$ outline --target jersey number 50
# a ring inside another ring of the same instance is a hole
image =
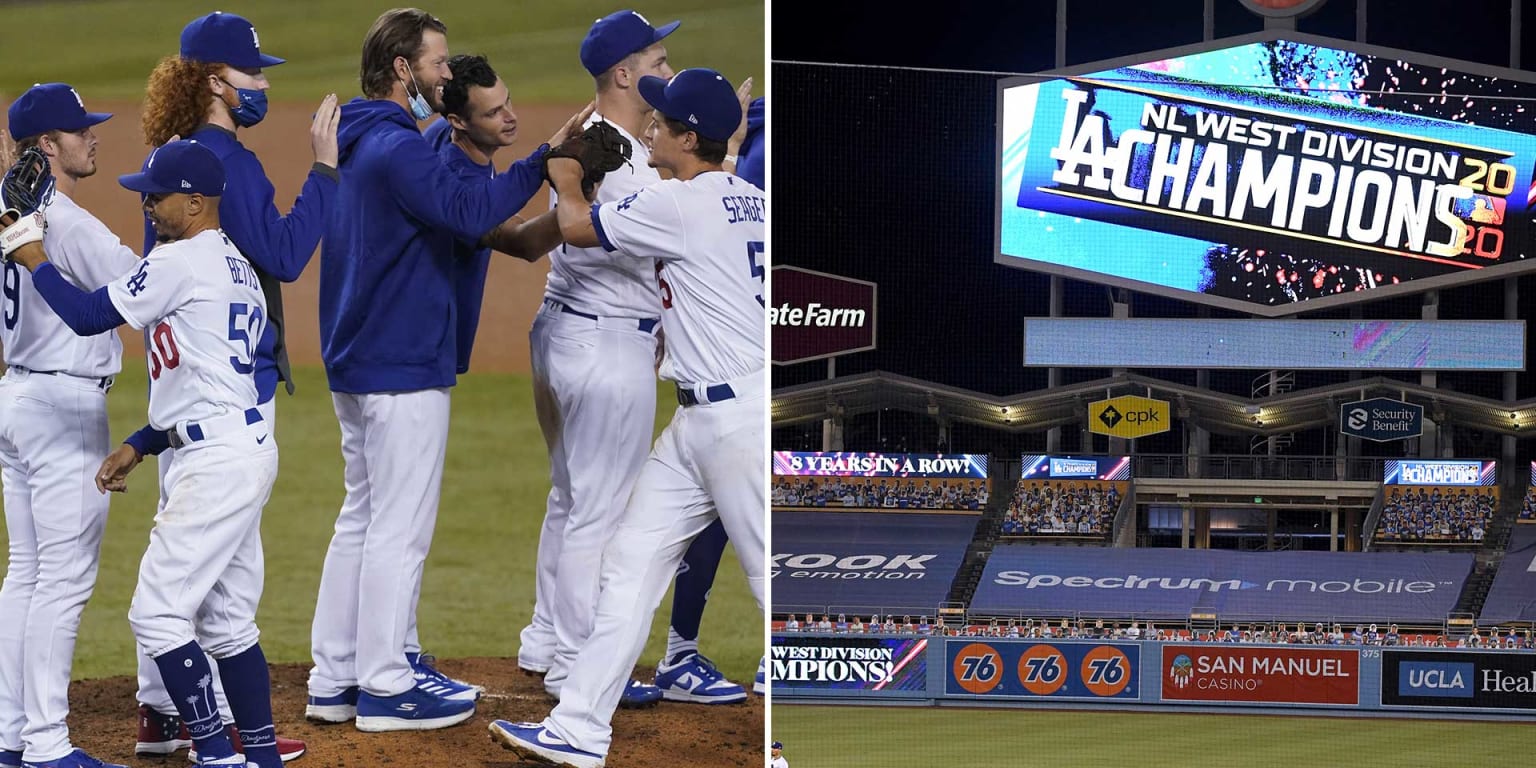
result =
[[[244,350],[237,350],[237,354],[229,356],[229,362],[237,373],[248,374],[253,372],[256,347],[262,335],[264,318],[262,308],[258,306],[251,306],[245,303],[231,303],[229,311],[229,340],[241,342]]]

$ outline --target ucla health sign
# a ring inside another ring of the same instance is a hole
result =
[[[1043,82],[1036,77],[1002,80],[999,85],[998,262],[1157,292],[1252,313],[1275,316],[1533,269],[1532,173],[1536,155],[1536,113],[1510,106],[1536,95],[1529,74],[1290,33],[1266,32],[1203,50],[1111,70],[1076,73]]]
[[[1463,651],[1425,651],[1401,649],[1383,650],[1381,703],[1385,707],[1443,708],[1447,707],[1516,710],[1536,710],[1536,659],[1529,652]]]
[[[1453,607],[1474,562],[1471,553],[1428,553],[1240,552],[1219,550],[1065,548],[1004,544],[993,550],[970,607],[976,612],[1041,616],[1132,615],[1159,620],[1186,620],[1192,611],[1254,617],[1289,616],[1296,620],[1327,621],[1343,616],[1402,621],[1441,621]]]

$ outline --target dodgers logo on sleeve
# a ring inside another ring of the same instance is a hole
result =
[[[126,284],[131,296],[137,296],[144,290],[147,279],[147,262],[141,261],[138,268],[135,272],[129,279]]]

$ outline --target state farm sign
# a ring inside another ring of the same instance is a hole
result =
[[[772,334],[773,364],[784,365],[874,349],[876,345],[875,334],[876,284],[789,266],[777,266],[772,269],[771,305],[767,307]]]

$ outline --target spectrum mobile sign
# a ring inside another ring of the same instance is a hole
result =
[[[1291,33],[1254,34],[1219,50],[1191,47],[1159,60],[1040,81],[1039,77],[1003,79],[999,85],[998,262],[1161,293],[1270,317],[1533,269],[1532,175],[1536,152],[1536,112],[1516,110],[1506,98],[1536,96],[1529,74]]]
[[[1358,705],[1360,684],[1360,651],[1351,649],[1299,648],[1209,644],[1205,645],[1165,645],[1162,649],[1162,698],[1166,701],[1188,701],[1267,704]]]

